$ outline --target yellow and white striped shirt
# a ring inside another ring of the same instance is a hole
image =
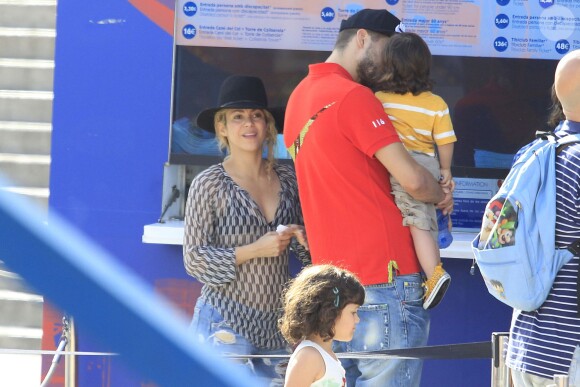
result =
[[[435,156],[435,148],[434,144],[443,145],[457,141],[452,125],[447,104],[441,97],[430,92],[424,92],[416,96],[410,93],[404,95],[377,91],[376,96],[382,103],[385,110],[397,131],[402,142],[408,151],[416,151]]]

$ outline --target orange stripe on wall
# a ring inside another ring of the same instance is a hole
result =
[[[58,342],[62,333],[62,320],[63,314],[45,299],[45,301],[42,306],[43,307],[42,324],[43,333],[41,341],[41,350],[56,350]],[[64,361],[61,361],[58,365],[48,385],[50,387],[55,387],[64,386],[65,376]],[[39,383],[45,378],[51,366],[55,356],[41,356],[41,380]]]
[[[173,36],[174,28],[174,10],[168,8],[162,4],[154,0],[130,0],[128,2],[141,11],[145,15],[170,35]]]

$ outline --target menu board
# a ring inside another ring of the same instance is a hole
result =
[[[497,192],[503,180],[497,179],[471,178],[463,178],[453,177],[456,185],[453,195],[454,200],[453,221],[453,231],[471,231],[478,230],[481,226],[482,218],[486,205]]]
[[[341,20],[364,8],[387,9],[401,19],[407,31],[416,32],[425,39],[434,55],[518,58],[559,59],[567,52],[580,48],[580,0],[363,0],[356,2],[341,0],[210,0],[204,1],[176,0],[176,44],[187,46],[231,47],[298,50],[331,51],[337,36]]]

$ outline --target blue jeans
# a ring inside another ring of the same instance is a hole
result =
[[[208,303],[203,297],[199,297],[196,304],[192,321],[189,328],[190,333],[197,343],[210,345],[220,353],[224,354],[247,355],[288,355],[290,351],[286,348],[275,349],[271,350],[257,347],[250,343],[246,338],[235,332],[214,307]],[[287,359],[278,358],[268,359],[270,358],[263,359],[256,358],[252,359],[242,359],[238,362],[248,367],[250,371],[263,381],[265,385],[278,386],[283,386],[284,380],[285,368],[287,364]]]
[[[360,322],[357,326],[353,340],[349,342],[336,342],[334,352],[372,351],[423,346],[427,344],[430,321],[429,313],[422,307],[424,291],[422,287],[422,278],[418,273],[409,275],[397,276],[392,283],[366,286],[365,304],[359,308]],[[341,359],[347,375],[347,386],[352,387],[410,387],[419,386],[422,368],[423,360],[390,359],[386,360],[360,359]]]

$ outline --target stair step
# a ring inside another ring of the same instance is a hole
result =
[[[2,26],[0,29],[0,36],[17,37],[24,37],[53,38],[53,40],[56,36],[56,30],[52,28],[37,28],[15,27],[6,27]]]
[[[6,337],[10,337],[20,339],[33,339],[40,340],[42,337],[42,328],[25,328],[18,326],[0,326],[0,336]],[[14,348],[12,347],[6,347],[9,348]]]
[[[4,336],[0,335],[0,348],[10,349],[17,350],[41,350],[42,338],[26,338],[18,337]],[[2,384],[1,382],[4,375],[0,374],[0,385],[7,386]],[[42,332],[42,328],[38,330]]]
[[[0,121],[0,130],[26,131],[42,133],[46,132],[49,133],[52,131],[52,124],[49,122],[34,122],[12,121]]]
[[[0,153],[25,154],[32,154],[49,155],[51,144],[51,123],[36,123],[0,121]]]
[[[35,4],[24,2],[13,2],[0,1],[0,25],[7,27],[49,28],[54,29],[55,25],[56,4],[55,2],[43,4],[38,2]]]
[[[57,0],[0,0],[0,5],[14,5],[14,4],[30,6],[36,6],[55,5],[57,4]]]
[[[53,97],[53,91],[40,91],[18,90],[0,90],[0,98],[25,99],[41,100],[45,100],[52,101]]]
[[[13,28],[15,27],[0,27],[0,57],[7,58],[47,59],[48,61],[54,57],[54,45],[56,33],[54,29]]]
[[[0,120],[5,121],[24,121],[51,122],[52,118],[52,109],[53,93],[49,91],[26,91],[0,90]]]
[[[32,294],[34,293],[20,276],[14,273],[7,269],[4,265],[0,265],[0,291],[8,291],[22,293]]]
[[[28,164],[37,165],[49,165],[51,160],[50,155],[32,155],[20,154],[0,153],[0,162],[11,163],[22,165],[30,165]]]
[[[0,326],[17,326],[23,328],[38,328],[42,326],[42,311],[43,307],[42,298],[37,301],[4,300],[3,300],[1,295],[2,291],[0,291],[0,309],[2,312],[0,315]]]
[[[9,154],[0,154],[0,170],[12,186],[21,187],[49,187],[50,160],[50,156],[46,155],[31,155]]]
[[[53,95],[54,57],[57,0],[0,0],[0,175],[12,181],[0,181],[0,190],[32,200],[38,204],[46,220],[48,212],[52,108]],[[35,293],[20,276],[12,272],[0,262],[0,348],[37,350],[41,348],[42,330],[43,297]],[[19,361],[26,356],[0,355],[0,386],[33,385],[40,379],[40,356],[36,356],[34,367]],[[14,378],[6,380],[10,375],[13,370]]]
[[[17,327],[29,329],[30,328],[39,328],[42,324],[43,297],[34,293],[4,289],[0,289],[0,310],[4,311],[0,315],[0,327]]]
[[[33,59],[13,58],[0,58],[0,66],[11,67],[39,68],[40,69],[54,69],[54,60]]]
[[[42,211],[39,215],[44,219],[47,219],[48,215],[49,188],[37,187],[28,187],[4,186],[0,186],[0,190],[12,194],[21,198],[21,199],[28,200],[32,201]]]
[[[0,314],[0,348],[23,349],[40,349],[42,334],[42,325],[43,297],[33,292],[21,277],[7,269],[4,264],[0,261],[0,310],[2,310],[2,314]]]
[[[38,199],[41,200],[43,199],[48,200],[49,195],[50,191],[49,188],[35,187],[17,187],[9,186],[7,187],[0,187],[0,190],[7,192]]]
[[[28,292],[17,291],[2,289],[0,289],[0,302],[10,302],[19,303],[17,302],[42,304],[43,300],[43,297],[37,294]],[[0,324],[2,326],[7,324]]]
[[[0,89],[23,90],[32,90],[53,91],[54,62],[47,60],[23,59],[18,59],[0,58]]]

